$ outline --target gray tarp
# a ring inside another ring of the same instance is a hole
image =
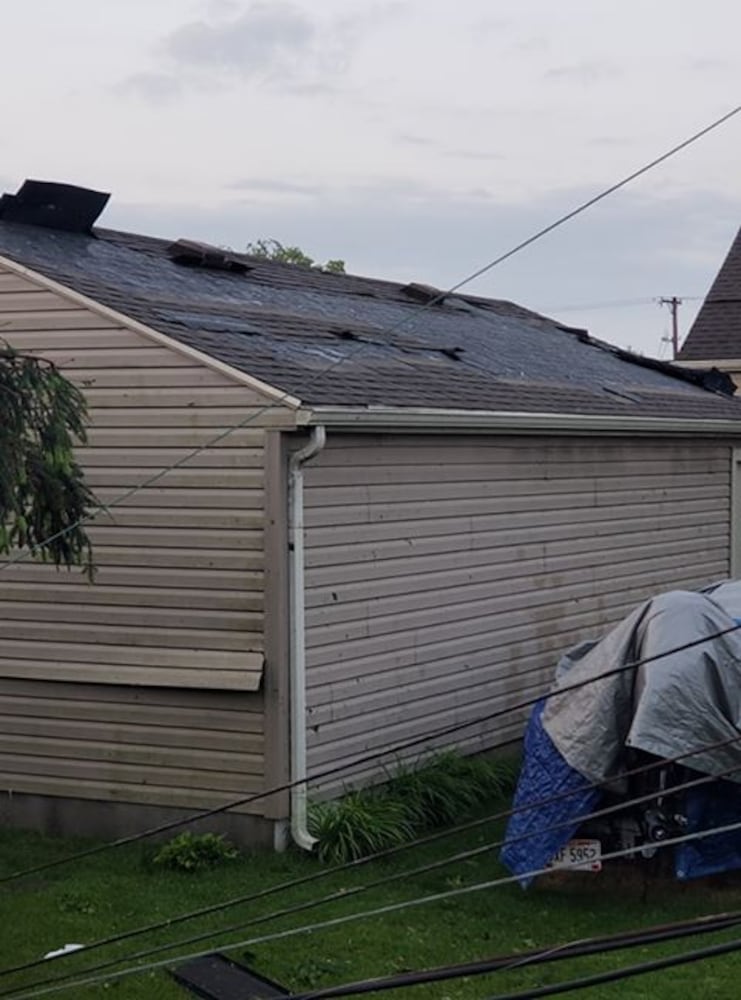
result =
[[[732,581],[700,593],[677,591],[663,594],[641,605],[597,643],[582,643],[561,660],[553,690],[585,680],[592,681],[577,689],[552,696],[546,703],[542,724],[567,763],[590,780],[599,783],[618,776],[625,745],[665,758],[677,756],[738,736],[741,732],[741,630],[664,657],[639,668],[599,679],[602,674],[619,666],[661,653],[732,627],[741,616],[741,583]],[[716,775],[736,766],[740,770],[729,777],[741,783],[741,742],[719,749],[702,751],[685,762],[695,770]]]

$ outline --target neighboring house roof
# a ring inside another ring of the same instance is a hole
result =
[[[697,418],[741,418],[741,403],[729,398],[725,377],[694,373],[630,354],[514,304],[459,294],[423,309],[425,286],[406,286],[393,282],[332,273],[226,253],[231,270],[211,269],[205,257],[225,252],[183,242],[175,252],[170,241],[102,229],[83,234],[0,220],[0,254],[94,300],[314,406],[419,407],[514,412]]]
[[[681,361],[708,361],[741,358],[741,231],[740,229],[724,262],[714,281],[689,333],[683,344],[678,356]]]

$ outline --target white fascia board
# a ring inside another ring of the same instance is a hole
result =
[[[300,409],[297,414],[297,426],[325,425],[329,428],[359,431],[410,431],[444,433],[465,432],[544,433],[659,435],[741,436],[741,420],[719,419],[664,418],[621,415],[599,415],[552,413],[507,412],[419,408],[367,407],[315,407]]]
[[[301,400],[257,378],[239,370],[146,325],[95,300],[8,258],[0,255],[0,267],[4,267],[16,274],[85,308],[122,327],[140,334],[229,378],[235,382],[262,394],[279,404],[291,409],[298,409],[301,405]]]
[[[670,362],[676,366],[687,369],[697,369],[702,370],[716,368],[723,371],[727,369],[736,370],[741,370],[741,359],[729,359],[722,358],[718,359],[678,360]]]

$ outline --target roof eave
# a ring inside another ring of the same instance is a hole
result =
[[[720,370],[733,369],[741,369],[741,358],[699,358],[685,359],[679,358],[672,363],[678,367],[687,368],[705,369],[716,368]]]
[[[570,433],[583,435],[602,434],[620,434],[666,436],[686,435],[712,436],[716,435],[741,436],[741,415],[738,420],[723,418],[672,418],[603,414],[513,412],[403,407],[339,407],[318,406],[310,408],[302,407],[296,412],[297,426],[313,426],[319,424],[339,430],[363,432],[382,431],[411,431],[445,433],[482,432],[557,434]]]
[[[79,292],[5,255],[0,253],[0,266],[86,309],[99,315],[121,327],[143,335],[147,338],[169,348],[175,352],[224,375],[236,383],[248,387],[272,400],[271,405],[295,410],[302,404],[299,398],[218,359],[205,352],[190,346],[160,331],[100,302],[94,298]]]

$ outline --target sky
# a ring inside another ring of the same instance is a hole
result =
[[[318,260],[342,257],[351,272],[448,287],[741,102],[741,6],[734,0],[431,0],[29,0],[3,13],[3,127],[0,133],[0,189],[14,191],[26,177],[80,184],[113,193],[101,225],[175,238],[188,236],[237,249],[266,236],[300,246]],[[512,300],[633,350],[668,358],[669,312],[657,299],[678,295],[681,333],[687,330],[741,223],[741,114],[682,153],[468,286],[471,293]]]

